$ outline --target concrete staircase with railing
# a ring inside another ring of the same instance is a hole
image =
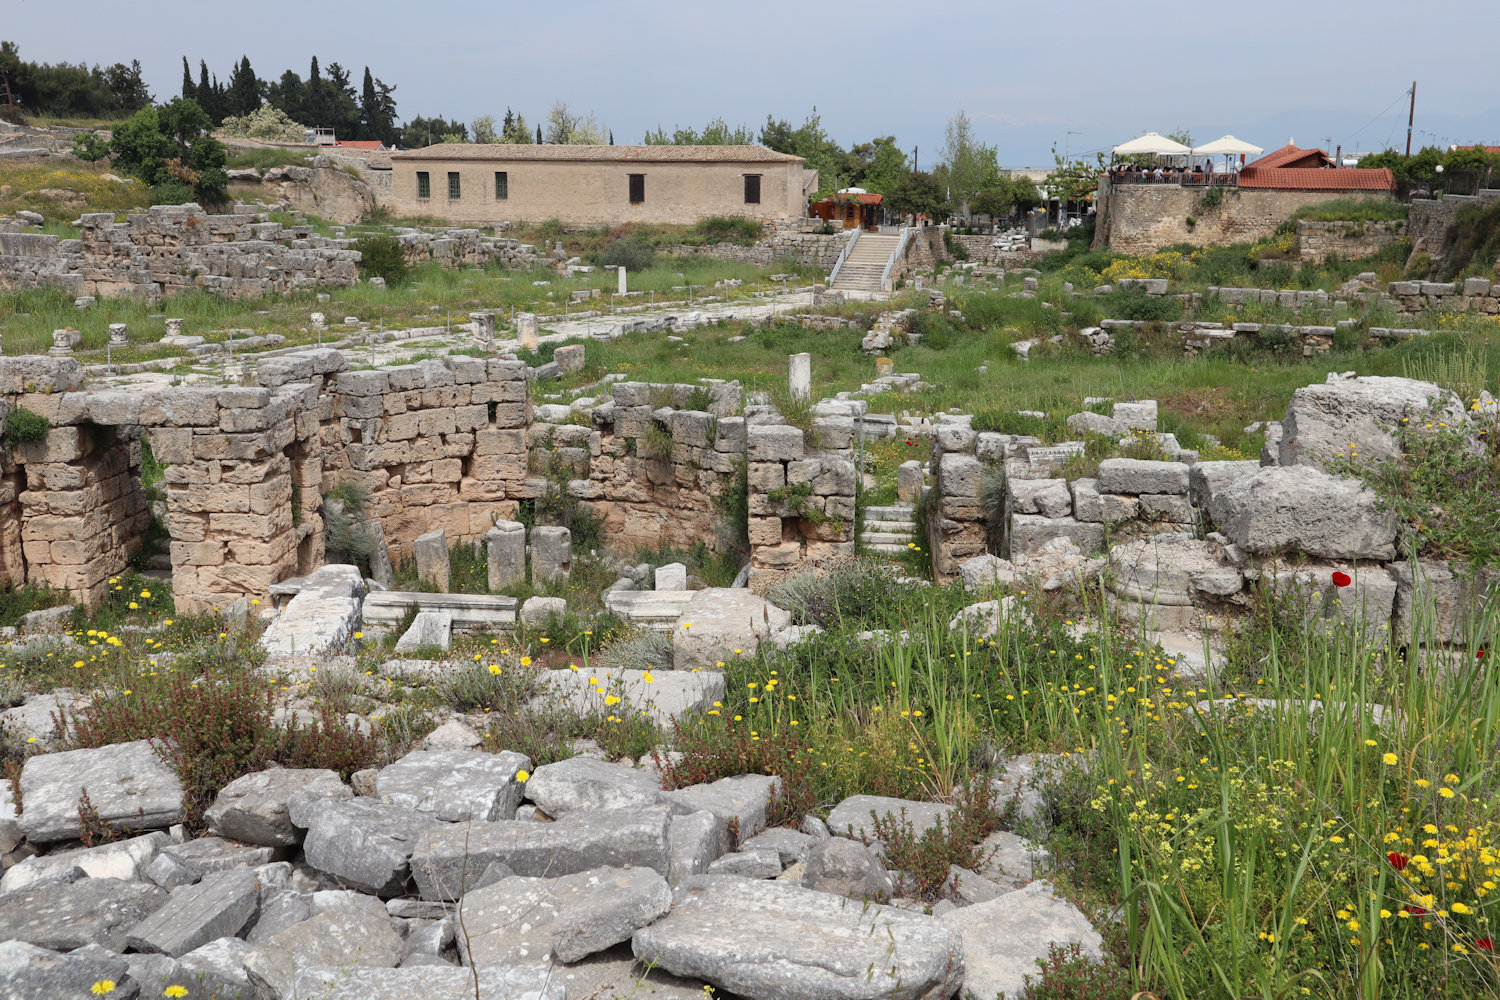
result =
[[[877,292],[882,291],[881,280],[888,264],[901,245],[901,235],[867,232],[862,232],[840,267],[831,284],[831,290]]]
[[[913,542],[915,527],[913,505],[900,503],[888,506],[871,506],[864,509],[861,537],[862,550],[869,553],[893,556],[907,552],[909,543]]]

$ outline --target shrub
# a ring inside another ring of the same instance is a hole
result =
[[[96,162],[108,156],[110,152],[109,143],[103,140],[95,133],[90,132],[81,134],[75,138],[72,150],[73,155],[77,158],[86,162]]]
[[[341,483],[324,495],[321,511],[324,521],[326,562],[352,564],[367,570],[375,545],[374,535],[368,530],[363,516],[369,493],[355,483]]]
[[[1181,317],[1181,305],[1174,297],[1162,295],[1150,295],[1137,287],[1113,291],[1109,297],[1108,309],[1111,317],[1140,321],[1171,322]]]
[[[181,181],[173,179],[154,185],[150,190],[150,204],[155,205],[177,205],[186,204],[194,201],[194,195],[192,187]]]
[[[787,609],[796,624],[816,624],[825,628],[836,628],[842,623],[875,623],[884,621],[884,613],[888,610],[895,574],[894,568],[879,560],[855,557],[833,563],[822,569],[809,569],[783,577],[769,587],[765,596],[772,604]]]
[[[637,273],[649,270],[654,263],[655,251],[647,241],[638,237],[628,236],[612,243],[601,251],[598,258],[600,266],[611,266],[624,267],[630,272]]]
[[[10,447],[23,442],[35,442],[44,439],[51,427],[48,419],[22,406],[18,406],[7,415],[4,433],[0,435],[0,443]]]
[[[918,898],[933,900],[941,897],[948,882],[952,865],[975,871],[987,859],[978,844],[1000,826],[1000,817],[994,808],[995,794],[987,779],[976,781],[959,789],[955,795],[954,808],[947,820],[941,818],[928,830],[917,832],[903,810],[901,815],[874,816],[871,838],[885,844],[885,859],[888,866],[906,873],[915,882],[914,893]],[[837,835],[854,835],[851,831],[832,831]]]
[[[382,234],[365,235],[355,242],[354,249],[361,253],[360,270],[365,277],[381,277],[389,284],[398,284],[408,280],[411,270],[404,249],[395,237]]]
[[[219,131],[225,135],[281,142],[303,142],[305,137],[305,127],[291,119],[284,111],[269,104],[264,104],[258,109],[244,116],[231,116],[224,118]]]
[[[1028,973],[1023,975],[1024,987],[1021,995],[1030,1000],[1129,1000],[1140,995],[1134,989],[1128,969],[1114,963],[1100,962],[1083,955],[1080,946],[1075,943],[1066,947],[1050,944],[1048,958],[1036,960],[1040,973],[1035,977]],[[1006,993],[1000,992],[998,1000],[1006,1000]]]
[[[715,243],[728,242],[746,245],[754,243],[760,238],[764,225],[755,219],[739,217],[716,216],[703,219],[694,225],[694,234],[705,243]]]
[[[179,774],[186,792],[188,821],[195,827],[219,790],[236,778],[274,763],[292,767],[328,767],[345,776],[378,760],[380,745],[376,739],[354,730],[334,715],[308,726],[273,722],[273,692],[278,689],[253,673],[245,672],[226,678],[196,680],[187,674],[137,679],[134,688],[105,693],[74,715],[56,717],[63,744],[68,749],[99,747],[140,739],[151,739],[160,756]]]

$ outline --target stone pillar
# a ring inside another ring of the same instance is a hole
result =
[[[369,560],[372,579],[388,588],[393,587],[395,582],[394,573],[384,532],[381,522],[373,519],[368,521],[366,529],[369,533],[372,544],[372,548]]]
[[[890,358],[883,357],[875,359],[877,377],[889,376],[894,374],[894,363]]]
[[[897,469],[897,492],[899,500],[906,502],[914,502],[920,495],[923,485],[923,471],[921,463],[913,460],[902,463]]]
[[[165,321],[165,336],[169,337],[182,336],[183,319],[179,318],[167,318]]]
[[[628,290],[628,284],[627,269],[623,266],[617,267],[618,283],[618,293],[622,295],[626,294]]]
[[[413,545],[418,578],[423,581],[435,584],[440,592],[447,593],[450,587],[450,569],[448,548],[445,531],[441,528],[418,536]]]
[[[524,524],[512,521],[498,521],[484,536],[488,560],[488,587],[494,593],[525,582],[525,562],[526,534]]]
[[[538,322],[534,313],[516,313],[517,334],[521,348],[528,350],[535,350],[539,344]]]
[[[807,399],[811,393],[811,355],[807,353],[801,353],[790,356],[789,363],[789,389],[791,397],[801,399]]]
[[[585,347],[581,344],[571,344],[558,347],[554,353],[554,360],[557,364],[560,373],[565,374],[581,371],[585,364]]]
[[[534,583],[565,581],[570,576],[572,553],[571,531],[566,527],[542,526],[533,528],[531,533],[532,575]]]
[[[493,313],[487,312],[471,312],[469,316],[473,334],[480,342],[487,345],[493,342],[495,334],[496,321]]]
[[[73,331],[66,329],[55,329],[53,333],[53,346],[48,350],[49,355],[60,357],[72,356],[73,340]]]
[[[687,589],[687,574],[685,565],[680,563],[669,563],[656,568],[655,572],[654,589],[658,591],[682,591]]]
[[[127,334],[128,326],[124,323],[113,323],[108,325],[109,341],[112,346],[124,346],[127,342]]]

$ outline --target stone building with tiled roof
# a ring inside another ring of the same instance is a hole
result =
[[[628,222],[689,224],[711,216],[737,216],[769,221],[803,216],[809,195],[817,188],[817,171],[805,169],[805,160],[755,145],[715,146],[614,146],[445,143],[391,154],[392,190],[385,198],[393,215],[430,216],[461,223],[538,222],[553,219],[572,225],[615,225]]]

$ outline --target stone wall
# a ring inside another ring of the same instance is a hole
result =
[[[1306,192],[1253,189],[1227,189],[1219,206],[1204,206],[1204,190],[1169,184],[1136,184],[1114,185],[1101,178],[1098,197],[1099,211],[1094,247],[1132,255],[1150,254],[1172,244],[1186,243],[1198,247],[1252,242],[1270,236],[1300,208],[1332,200],[1360,197],[1346,192]],[[1367,196],[1382,199],[1389,197],[1382,194]]]
[[[257,213],[207,214],[195,204],[155,207],[116,223],[112,213],[91,213],[81,216],[78,240],[30,232],[0,232],[0,291],[57,286],[76,296],[131,296],[149,299],[199,289],[234,298],[320,286],[347,287],[357,283],[360,255],[350,240],[321,237],[309,226],[286,227]],[[436,232],[397,230],[409,257],[415,261],[435,259],[452,266],[493,263],[527,269],[536,261],[535,248],[470,229]]]
[[[841,232],[831,234],[807,233],[786,230],[778,227],[770,236],[750,246],[725,243],[704,246],[679,244],[661,247],[663,253],[680,256],[707,256],[712,258],[764,267],[774,266],[781,261],[789,261],[798,265],[827,271],[832,269],[849,238],[849,234]]]
[[[1471,205],[1484,205],[1500,198],[1500,189],[1481,189],[1475,196],[1447,195],[1440,199],[1412,198],[1408,221],[1408,233],[1412,241],[1412,253],[1425,253],[1435,260],[1443,257],[1456,236],[1457,215],[1462,208]]]
[[[1349,221],[1318,222],[1298,221],[1296,230],[1298,251],[1301,262],[1319,264],[1333,256],[1346,260],[1355,260],[1372,256],[1387,246],[1402,239],[1405,234],[1406,224],[1403,220],[1353,222]]]

